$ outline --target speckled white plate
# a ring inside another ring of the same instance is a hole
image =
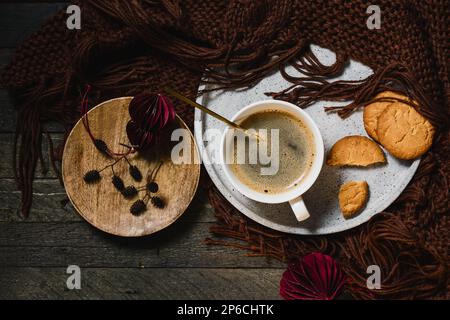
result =
[[[295,234],[327,234],[339,232],[353,228],[367,221],[373,216],[387,208],[402,192],[413,176],[421,160],[409,161],[399,161],[386,152],[387,164],[382,166],[367,168],[340,168],[324,166],[318,179],[312,187],[304,196],[306,204],[311,214],[310,218],[303,222],[297,222],[288,204],[279,204],[275,205],[259,203],[249,199],[239,193],[231,186],[219,164],[214,164],[213,157],[218,157],[219,141],[204,142],[202,138],[205,131],[211,128],[218,128],[223,132],[226,125],[208,115],[196,110],[195,117],[195,136],[207,170],[213,182],[230,203],[248,217],[272,229]],[[247,90],[233,91],[219,91],[203,95],[196,101],[229,118],[243,107],[256,101],[267,99],[263,92],[283,90],[290,85],[278,72],[266,78],[253,88]],[[348,135],[367,135],[364,129],[361,110],[355,113],[343,121],[337,114],[326,114],[323,107],[331,104],[324,101],[320,101],[305,109],[318,125],[323,137],[326,153],[337,140]],[[338,192],[340,185],[349,180],[364,180],[368,182],[370,191],[370,197],[364,210],[353,219],[345,220],[339,210],[338,197]],[[336,79],[354,80],[366,78],[372,73],[371,69],[360,63],[351,61],[343,75]],[[324,64],[331,64],[335,58],[334,52],[313,45],[312,50]],[[295,74],[296,70],[288,69],[289,73]]]

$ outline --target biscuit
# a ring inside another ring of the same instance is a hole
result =
[[[382,150],[377,143],[366,137],[362,136],[346,136],[335,143],[328,154],[327,160],[327,164],[331,166],[367,166],[380,163],[385,163],[386,159]]]
[[[381,114],[385,109],[388,106],[396,101],[386,102],[381,101],[379,102],[375,102],[368,105],[364,107],[363,116],[364,127],[368,135],[376,141],[379,141],[376,131],[378,123],[378,119]],[[410,100],[406,96],[396,93],[392,91],[385,91],[378,94],[375,98],[396,98],[406,100]]]
[[[368,185],[366,181],[350,181],[341,186],[339,193],[339,205],[345,219],[353,218],[365,205],[367,201],[369,192]]]
[[[406,160],[414,159],[424,154],[432,145],[435,130],[431,123],[414,109],[408,105],[401,103],[393,103],[381,113],[378,119],[378,125],[376,131],[380,143],[395,157]]]

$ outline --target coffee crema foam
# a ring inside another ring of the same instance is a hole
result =
[[[253,164],[249,164],[249,143],[246,139],[245,153],[245,163],[242,164],[238,163],[237,144],[234,145],[233,154],[233,162],[230,166],[231,170],[238,179],[244,184],[255,191],[268,194],[277,194],[286,192],[297,186],[308,173],[311,167],[315,157],[315,149],[313,141],[313,135],[309,128],[299,119],[287,112],[275,110],[267,110],[250,115],[239,124],[246,129],[266,129],[268,133],[267,142],[268,154],[271,154],[271,140],[270,129],[279,129],[279,170],[273,175],[261,175],[261,168],[264,166],[259,163]]]

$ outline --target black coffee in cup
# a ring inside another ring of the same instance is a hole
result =
[[[230,167],[235,176],[244,184],[255,191],[262,193],[276,194],[283,193],[297,186],[308,173],[315,159],[315,151],[313,135],[309,128],[299,119],[288,113],[283,111],[268,110],[251,114],[239,124],[246,129],[254,129],[261,139],[246,135],[236,129],[232,161]],[[267,135],[262,134],[261,128],[266,130]],[[262,154],[266,153],[268,157],[260,156],[262,148]],[[271,159],[270,163],[266,162]]]

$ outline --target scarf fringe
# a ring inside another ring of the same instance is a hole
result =
[[[215,210],[215,215],[219,222],[209,230],[216,236],[237,240],[233,241],[207,238],[205,244],[226,246],[248,251],[246,256],[268,256],[283,262],[287,262],[300,256],[313,252],[321,252],[335,257],[343,267],[346,274],[351,280],[348,286],[348,290],[354,298],[363,299],[386,298],[419,299],[430,298],[438,292],[442,292],[447,284],[448,264],[433,248],[426,247],[420,239],[406,225],[397,214],[389,213],[381,213],[374,218],[363,228],[359,232],[352,230],[345,233],[329,237],[310,236],[306,237],[287,235],[277,231],[269,230],[249,220],[243,219],[242,214],[226,202],[215,187],[209,190],[208,197]],[[384,273],[381,276],[381,289],[375,290],[367,290],[367,266],[377,264]]]
[[[21,192],[22,196],[21,200],[22,204],[20,213],[23,218],[27,218],[29,214],[31,206],[33,193],[33,181],[38,161],[40,162],[43,174],[47,174],[48,166],[44,160],[42,146],[44,132],[49,142],[51,164],[57,176],[59,172],[56,167],[53,151],[53,144],[49,135],[43,128],[42,123],[51,120],[58,119],[59,122],[67,123],[70,113],[66,113],[65,107],[67,102],[64,96],[68,84],[71,80],[71,75],[67,73],[67,77],[62,77],[53,84],[47,82],[43,79],[32,89],[19,93],[15,93],[15,97],[19,97],[17,102],[18,108],[18,116],[14,141],[13,152],[13,169],[18,188]],[[61,101],[56,104],[55,101]]]
[[[269,92],[265,94],[274,98],[291,102],[302,108],[306,108],[319,100],[341,102],[352,101],[344,106],[335,106],[325,107],[326,112],[337,112],[340,117],[345,118],[358,109],[374,102],[385,101],[393,102],[398,101],[412,106],[438,128],[447,128],[449,123],[449,116],[443,109],[438,107],[434,101],[425,94],[421,86],[414,78],[406,67],[399,63],[392,63],[363,80],[348,81],[342,80],[330,82],[329,78],[340,74],[345,66],[343,58],[338,56],[335,64],[329,67],[317,63],[313,70],[303,61],[298,65],[294,65],[295,69],[306,74],[306,76],[296,77],[287,74],[284,67],[280,70],[284,78],[294,84],[280,92]],[[374,98],[377,94],[387,90],[393,91],[408,96],[408,100],[393,98]]]
[[[263,37],[254,38],[249,42],[242,41],[246,30],[248,26],[244,23],[231,30],[224,26],[223,43],[213,47],[205,44],[196,44],[189,40],[182,38],[159,26],[149,17],[144,9],[137,3],[131,7],[127,2],[116,0],[97,0],[88,2],[93,6],[111,17],[119,20],[144,42],[149,47],[168,55],[188,69],[203,76],[204,83],[215,87],[205,91],[248,87],[254,85],[280,65],[285,63],[299,54],[308,44],[303,41],[284,41],[267,46],[267,42],[276,36],[279,30],[288,22],[292,3],[287,0],[281,0],[266,10],[273,19],[280,22],[277,28],[269,28]],[[242,14],[256,14],[247,7],[252,3],[233,2],[229,4],[242,7]],[[182,14],[181,11],[173,22],[174,26],[182,23]],[[173,10],[170,10],[165,0],[164,7],[174,17]]]

